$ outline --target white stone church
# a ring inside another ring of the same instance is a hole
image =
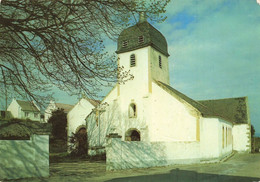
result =
[[[107,158],[107,164],[112,161],[114,162],[107,169],[120,169],[136,167],[143,167],[158,166],[181,163],[194,163],[206,161],[217,161],[222,159],[231,154],[233,150],[244,152],[250,152],[251,148],[251,142],[250,123],[247,97],[221,99],[217,100],[212,100],[196,101],[183,94],[170,86],[169,77],[169,65],[168,60],[169,54],[165,37],[142,16],[137,24],[122,31],[118,39],[117,54],[119,59],[118,64],[128,70],[134,75],[134,79],[126,82],[125,84],[117,84],[101,102],[100,106],[91,112],[86,119],[87,123],[87,130],[90,148],[106,146]],[[109,135],[117,137],[115,139],[106,137]],[[151,160],[149,153],[153,155]],[[101,107],[105,103],[109,104]]]

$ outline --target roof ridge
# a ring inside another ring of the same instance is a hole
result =
[[[196,101],[175,89],[169,85],[166,84],[160,81],[155,80],[156,82],[160,84],[165,85],[171,88],[172,91],[177,92],[177,93],[178,94],[174,93],[176,95],[186,102],[199,111],[202,115],[203,116],[205,117],[210,116],[215,116],[215,117],[217,116],[218,118],[226,120],[231,122],[233,121],[229,121],[231,120],[220,115],[214,111],[210,108],[203,104]],[[190,100],[185,100],[188,98]],[[195,103],[188,102],[191,101]],[[187,98],[183,98],[183,96],[185,97]],[[196,103],[197,105],[193,104]],[[198,108],[201,107],[203,108]]]
[[[181,98],[184,100],[194,107],[199,110],[200,109],[195,107],[197,106],[195,106],[191,103],[187,101],[183,98],[182,98],[184,96],[185,97],[189,99],[190,99],[190,101],[194,102],[201,106],[205,108],[209,108],[204,105],[189,97],[177,90],[172,87],[171,86],[160,81],[155,80],[156,82],[162,85],[168,86],[169,87],[176,92],[177,92],[177,96],[181,95],[182,97]]]
[[[215,101],[222,100],[233,99],[237,99],[246,98],[249,96],[243,96],[239,97],[232,97],[226,98],[214,99],[200,100],[196,100],[197,102],[204,101]]]
[[[54,103],[56,104],[60,104],[69,105],[73,106],[75,104],[71,104],[61,103]]]

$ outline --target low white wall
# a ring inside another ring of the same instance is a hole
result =
[[[32,135],[30,140],[0,140],[0,149],[1,153],[0,158],[0,179],[14,179],[32,177],[45,177],[49,176],[49,135]]]
[[[238,124],[233,126],[233,149],[239,152],[249,152],[251,151],[250,142],[250,125],[246,124]]]
[[[197,142],[129,142],[121,141],[121,138],[108,138],[106,148],[106,162],[107,170],[113,170],[135,168],[143,168],[159,166],[165,166],[173,164],[183,164],[200,163],[200,144]]]

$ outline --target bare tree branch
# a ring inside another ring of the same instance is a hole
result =
[[[135,22],[139,13],[145,11],[152,21],[162,21],[165,17],[158,16],[165,11],[165,7],[169,0],[150,1],[146,0],[87,0],[83,1],[67,0],[56,0],[52,1],[40,0],[36,1],[32,0],[17,1],[19,0],[3,0],[0,5],[0,77],[5,79],[0,80],[0,90],[2,94],[6,90],[10,93],[29,98],[39,102],[45,99],[46,93],[50,93],[53,85],[73,95],[81,94],[83,92],[90,97],[98,97],[98,92],[101,87],[110,85],[111,82],[116,82],[118,78],[117,75],[118,70],[115,55],[109,55],[105,50],[103,40],[108,37],[113,40],[117,38],[122,29],[130,24]],[[121,76],[130,76],[129,72],[125,71]]]

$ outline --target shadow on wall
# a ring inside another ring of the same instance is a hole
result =
[[[159,166],[165,166],[168,164],[167,157],[164,151],[165,151],[165,146],[162,144],[158,143],[154,144],[152,143],[135,141],[129,142],[122,142],[120,137],[116,139],[108,139],[108,144],[106,147],[106,169],[109,170],[116,170],[134,168],[145,168]]]
[[[38,128],[33,126],[27,129],[34,133],[30,133],[30,139],[15,140],[5,139],[2,137],[0,141],[0,179],[13,179],[33,177],[45,177],[49,176],[49,138],[48,134],[40,134],[41,128]],[[7,123],[13,126],[18,126],[17,123]],[[20,131],[21,133],[22,130],[16,130],[18,136]],[[6,127],[0,127],[0,129],[3,131]],[[23,125],[25,123],[20,123],[19,126]],[[38,132],[38,134],[34,134]]]
[[[260,181],[260,178],[249,177],[237,176],[220,175],[216,174],[212,174],[200,173],[193,171],[179,170],[178,168],[174,170],[171,170],[169,174],[158,174],[152,175],[138,176],[123,178],[116,178],[111,180],[107,180],[107,182],[159,182],[157,181],[164,182],[170,182],[168,181],[175,182],[225,182],[243,182],[248,181],[252,182],[256,181]]]
[[[93,111],[87,116],[86,120],[87,126],[87,130],[89,145],[90,147],[97,146],[103,146],[105,145],[106,137],[114,128],[115,123],[114,122],[119,120],[118,117],[119,116],[118,111],[118,104],[117,106],[116,102],[105,108],[106,112],[102,112],[98,113]]]
[[[49,163],[48,140],[48,136],[39,136],[33,135],[31,140],[20,140],[22,141],[16,140],[0,140],[0,147],[1,151],[0,162],[0,179],[14,179],[32,177],[44,177],[49,176]]]
[[[89,144],[90,147],[97,146],[105,146],[106,140],[106,136],[111,133],[117,133],[123,136],[123,140],[125,140],[125,136],[126,132],[130,129],[134,129],[138,131],[140,136],[139,136],[142,141],[145,137],[146,138],[147,131],[141,131],[142,128],[146,128],[146,123],[144,119],[136,118],[134,119],[129,117],[128,113],[122,113],[117,102],[114,102],[108,106],[104,109],[106,111],[99,113],[91,112],[86,119]],[[133,133],[127,133],[130,135]],[[133,139],[137,141],[139,139]]]

